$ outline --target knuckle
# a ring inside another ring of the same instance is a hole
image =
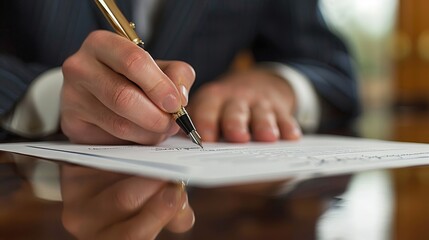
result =
[[[171,87],[168,80],[167,80],[163,78],[161,79],[151,86],[150,85],[146,91],[145,91],[147,95],[152,96],[152,98],[155,96],[159,96],[160,94],[158,93],[166,91],[165,90],[165,89],[169,89]]]
[[[65,78],[64,80],[67,81],[67,76],[73,75],[76,73],[80,72],[82,69],[81,59],[80,58],[78,54],[75,54],[70,57],[66,59],[62,66],[62,71]]]
[[[92,49],[97,49],[95,48],[99,47],[100,42],[101,42],[105,41],[107,32],[104,30],[97,30],[89,33],[89,34],[84,41],[81,48],[82,51],[82,49],[86,51],[92,51]]]
[[[166,115],[159,114],[159,116],[153,119],[150,124],[150,129],[154,130],[153,131],[161,133],[167,130],[169,130],[168,129],[170,125],[170,118],[165,116]]]
[[[122,59],[123,67],[124,68],[126,72],[130,72],[133,73],[141,71],[145,68],[146,64],[145,64],[148,60],[148,55],[146,51],[141,51],[134,46],[129,46],[131,47],[125,47],[123,53]]]
[[[254,107],[261,111],[272,111],[273,109],[272,103],[267,99],[263,97],[263,98],[258,99],[258,100],[254,105]]]
[[[187,84],[192,85],[192,84],[195,80],[196,75],[195,71],[191,65],[185,62],[181,61],[174,61],[173,64],[174,68],[181,72]]]
[[[94,45],[103,41],[105,41],[106,37],[106,35],[107,31],[103,30],[98,30],[90,32],[88,36],[85,40],[83,45]]]
[[[254,97],[255,92],[250,91],[248,90],[250,89],[242,87],[244,88],[235,88],[234,93],[235,91],[235,96],[240,98],[243,99],[248,99],[252,98],[252,96]]]
[[[206,96],[207,98],[220,96],[224,93],[224,89],[221,84],[214,83],[210,83],[203,87],[202,91],[200,91],[202,95]]]
[[[115,117],[112,121],[112,128],[114,135],[118,137],[119,138],[123,139],[128,138],[131,132],[131,123],[127,120],[119,117]]]
[[[125,86],[117,86],[113,94],[113,100],[114,106],[118,107],[120,109],[128,109],[134,102],[136,98],[136,93],[134,89],[132,87],[124,85]]]

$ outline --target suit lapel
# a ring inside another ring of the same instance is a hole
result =
[[[165,0],[160,21],[157,25],[155,31],[156,33],[148,47],[149,50],[154,57],[164,59],[169,59],[174,58],[181,49],[181,47],[188,39],[204,14],[207,8],[209,0]]]

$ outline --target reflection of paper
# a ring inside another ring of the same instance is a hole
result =
[[[136,145],[118,146],[99,146],[77,145],[66,143],[41,142],[8,144],[0,144],[0,150],[8,151],[68,162],[105,169],[173,180],[184,180],[193,185],[206,186],[216,186],[274,180],[292,177],[305,177],[337,174],[379,168],[389,168],[429,164],[429,145],[423,144],[402,143],[363,139],[326,136],[306,136],[301,141],[293,142],[233,144],[223,143],[204,143],[204,151],[192,144],[188,139],[180,138],[172,138],[157,146],[140,146]]]

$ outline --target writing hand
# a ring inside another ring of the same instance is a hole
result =
[[[64,82],[62,90],[61,115],[61,126],[64,133],[72,142],[94,144],[117,144],[129,141],[144,144],[155,144],[176,133],[179,129],[169,113],[177,112],[181,105],[187,105],[187,93],[195,79],[195,73],[191,66],[183,62],[175,61],[154,61],[148,53],[130,41],[116,34],[106,31],[95,31],[89,35],[78,52],[66,60],[63,66]]]
[[[134,177],[121,174],[109,173],[82,167],[68,166],[63,166],[61,176],[61,187],[64,206],[62,219],[65,228],[79,239],[103,240],[116,239],[154,239],[163,228],[178,233],[185,232],[193,226],[194,220],[194,214],[188,203],[187,194],[181,188],[174,184],[141,177]]]
[[[251,140],[272,142],[280,139],[295,140],[301,137],[301,131],[296,121],[293,116],[295,105],[295,98],[292,90],[285,80],[261,69],[254,69],[246,71],[231,73],[216,81],[205,86],[198,90],[189,104],[188,109],[193,118],[195,124],[204,141],[216,141],[222,137],[227,141],[236,142],[246,142]]]

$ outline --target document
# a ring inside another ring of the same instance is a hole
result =
[[[244,144],[222,143],[204,143],[204,149],[199,148],[184,138],[174,137],[156,146],[126,145],[80,145],[63,142],[33,142],[0,144],[0,150],[29,155],[41,158],[65,162],[112,171],[121,172],[175,181],[183,181],[191,185],[205,187],[223,186],[280,180],[292,178],[309,178],[319,176],[334,175],[374,169],[404,167],[429,164],[429,144],[404,143],[365,139],[333,136],[316,135],[304,137],[298,141],[281,141],[273,143],[264,143],[252,142]]]

